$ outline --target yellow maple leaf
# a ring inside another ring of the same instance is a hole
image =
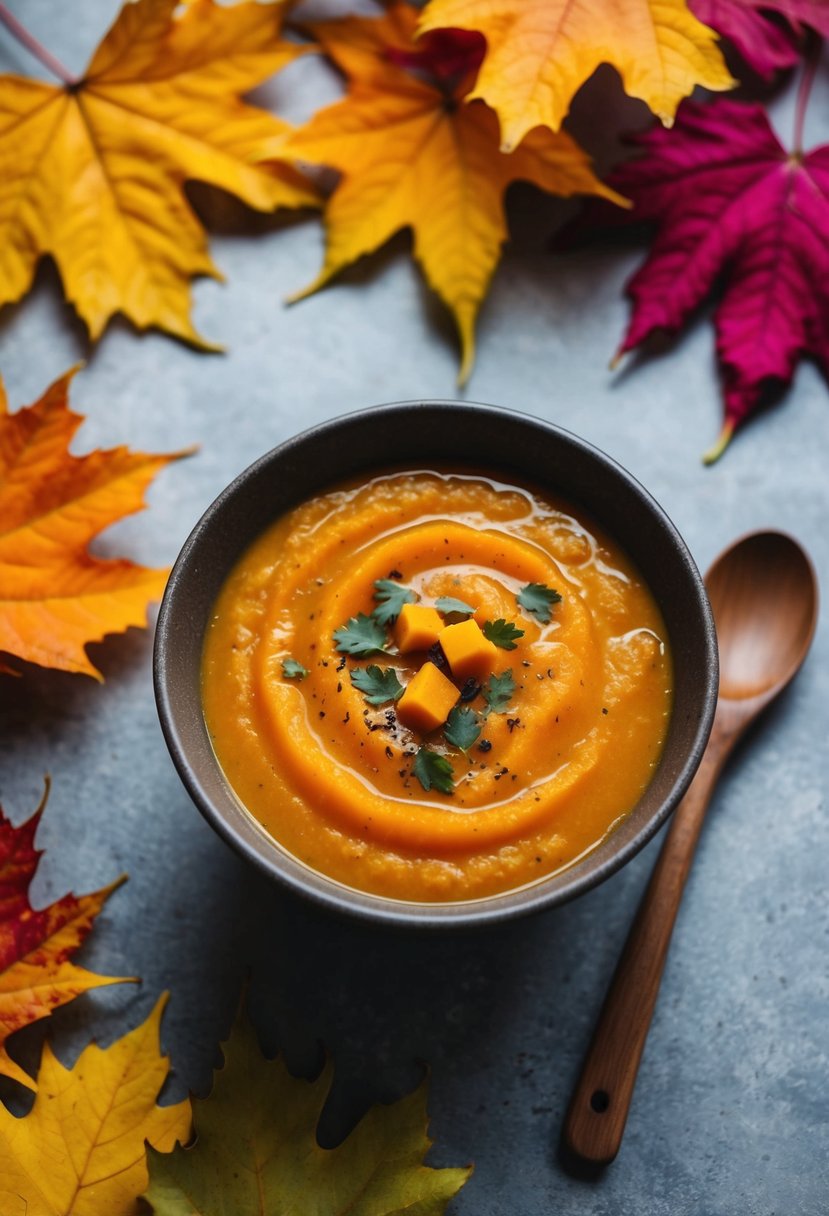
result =
[[[79,81],[58,86],[16,76],[0,76],[0,304],[16,300],[29,289],[39,257],[50,253],[57,265],[67,294],[96,340],[114,313],[123,312],[140,328],[156,326],[197,345],[204,345],[190,320],[190,280],[197,275],[220,277],[209,256],[204,231],[184,196],[183,183],[192,179],[220,187],[261,211],[316,203],[316,190],[297,173],[261,165],[261,151],[289,130],[288,124],[239,98],[304,50],[279,38],[285,2],[224,7],[209,0],[191,0],[177,16],[178,0],[139,0],[125,5]]]
[[[85,643],[101,640],[106,634],[145,624],[148,603],[161,597],[169,571],[142,567],[124,559],[99,559],[88,552],[87,544],[115,520],[144,508],[143,493],[160,468],[187,453],[149,455],[120,447],[75,457],[67,449],[83,418],[68,409],[67,398],[72,371],[55,382],[38,402],[11,415],[0,383],[0,650],[33,663],[102,678],[85,653]]]
[[[324,266],[315,281],[293,299],[300,299],[326,284],[340,269],[382,245],[398,230],[409,227],[414,231],[414,253],[429,283],[454,313],[462,344],[461,382],[467,377],[474,359],[474,323],[507,236],[503,197],[509,183],[523,178],[556,195],[598,194],[617,202],[624,201],[597,180],[582,149],[566,134],[537,130],[510,156],[499,151],[497,117],[484,103],[462,104],[477,65],[475,47],[456,40],[418,50],[414,37],[417,14],[408,4],[396,3],[379,19],[355,17],[311,27],[324,49],[349,78],[348,97],[323,110],[287,139],[277,154],[338,169],[343,175],[326,207],[327,244]]]
[[[71,962],[71,957],[85,939],[108,896],[123,883],[123,877],[104,889],[82,896],[67,895],[42,909],[34,909],[29,902],[28,888],[35,875],[40,855],[33,842],[48,795],[48,779],[43,799],[31,819],[15,828],[0,809],[0,1072],[32,1089],[34,1080],[9,1057],[5,1042],[15,1031],[48,1015],[51,1011],[84,992],[103,985],[130,981],[130,977],[114,977],[95,974]]]
[[[24,1119],[15,1118],[0,1105],[0,1212],[5,1216],[135,1216],[138,1197],[148,1184],[145,1142],[164,1152],[189,1137],[191,1121],[189,1100],[160,1108],[155,1102],[167,1074],[167,1059],[159,1051],[159,1024],[166,998],[162,996],[147,1021],[104,1050],[93,1044],[83,1051],[73,1069],[66,1069],[46,1044],[38,1078],[38,1090],[32,1110]]]
[[[665,125],[671,125],[679,102],[698,84],[712,90],[725,90],[735,85],[716,43],[717,34],[694,17],[683,0],[516,0],[430,0],[419,29],[424,32],[450,27],[479,31],[487,39],[487,53],[471,97],[485,99],[499,114],[504,150],[515,148],[529,131],[540,124],[557,131],[568,112],[574,94],[602,63],[616,67],[627,93],[644,101]]]

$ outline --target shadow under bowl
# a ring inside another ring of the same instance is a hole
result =
[[[646,844],[680,801],[700,762],[711,728],[718,690],[718,661],[714,623],[702,579],[681,537],[663,510],[630,474],[601,451],[576,436],[541,420],[496,407],[449,401],[415,401],[373,407],[337,418],[296,436],[266,454],[238,476],[209,507],[190,534],[173,568],[160,610],[155,640],[154,677],[157,706],[167,746],[186,789],[206,819],[237,851],[286,888],[329,909],[379,924],[431,929],[479,926],[560,904],[588,890],[615,872]],[[301,502],[350,478],[399,466],[450,467],[454,464],[526,482],[579,508],[623,547],[646,581],[664,617],[674,661],[674,707],[663,752],[651,782],[630,814],[589,854],[568,867],[529,886],[480,899],[450,903],[416,903],[372,895],[346,886],[307,867],[270,838],[239,802],[224,777],[211,746],[202,711],[200,673],[204,635],[222,584],[247,547],[276,519]]]

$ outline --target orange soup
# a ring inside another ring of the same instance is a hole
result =
[[[313,498],[274,523],[243,555],[219,595],[205,642],[202,679],[205,720],[221,767],[240,801],[276,841],[297,858],[343,884],[389,898],[430,902],[471,900],[523,886],[568,866],[595,847],[633,807],[650,780],[664,743],[671,707],[671,662],[664,623],[650,592],[619,547],[566,504],[482,474],[416,470],[381,474]]]

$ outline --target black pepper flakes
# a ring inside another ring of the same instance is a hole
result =
[[[463,703],[468,702],[474,699],[479,694],[481,687],[480,683],[473,677],[469,677],[460,690],[460,698]]]
[[[487,739],[482,739],[478,744],[478,751],[485,753],[490,751],[492,747],[491,741]]]
[[[385,748],[385,754],[389,759],[393,759],[394,755],[393,751],[390,746],[387,745]]]
[[[521,721],[520,717],[516,717],[514,718],[507,718],[506,721],[509,732],[512,733],[516,726],[520,725]]]
[[[449,665],[443,650],[439,642],[435,642],[427,652],[427,660],[433,663],[442,673],[447,674],[449,671]]]
[[[346,664],[347,660],[347,656],[343,655],[335,670],[338,672],[340,672],[345,669]]]

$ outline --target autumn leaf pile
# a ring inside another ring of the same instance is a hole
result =
[[[598,197],[603,206],[587,214],[605,224],[610,203],[618,212],[613,224],[646,221],[658,230],[652,254],[629,288],[635,310],[619,353],[638,347],[656,330],[675,332],[723,282],[727,288],[715,321],[723,377],[726,423],[718,450],[773,386],[788,383],[802,354],[812,355],[827,371],[825,269],[827,258],[825,152],[781,145],[759,104],[718,99],[687,102],[694,89],[716,94],[743,80],[773,82],[801,60],[808,40],[829,32],[829,7],[824,0],[477,0],[430,0],[420,8],[401,0],[378,1],[377,16],[353,15],[344,0],[342,18],[310,26],[296,23],[290,0],[222,5],[210,0],[136,0],[125,5],[77,81],[43,52],[58,84],[10,75],[0,79],[0,304],[18,300],[29,288],[40,257],[53,257],[67,295],[95,340],[117,312],[141,328],[156,326],[201,348],[212,344],[192,327],[190,291],[193,277],[219,274],[209,255],[206,234],[183,189],[192,179],[226,190],[257,210],[322,207],[327,246],[321,272],[291,300],[312,294],[353,262],[376,251],[401,229],[413,233],[412,252],[430,285],[454,316],[461,348],[460,381],[473,370],[476,319],[509,234],[504,199],[511,182],[526,180],[550,195]],[[586,150],[563,128],[576,94],[602,63],[615,67],[622,89],[651,108],[658,125],[638,139],[638,158],[598,181]],[[345,78],[345,96],[297,129],[244,97],[251,89],[310,50],[321,51]],[[729,173],[735,159],[746,167],[737,181]]]
[[[33,844],[47,798],[41,804],[30,820],[15,828],[0,809],[0,1073],[37,1092],[28,1115],[16,1118],[0,1103],[0,1213],[12,1216],[137,1216],[142,1194],[158,1216],[218,1216],[229,1211],[264,1216],[301,1209],[309,1194],[317,1193],[327,1216],[354,1211],[359,1196],[363,1210],[393,1214],[415,1209],[438,1216],[469,1176],[470,1169],[434,1169],[423,1164],[429,1146],[424,1087],[390,1107],[373,1109],[338,1147],[324,1151],[316,1140],[316,1127],[333,1076],[330,1064],[314,1083],[292,1078],[281,1061],[264,1062],[247,1023],[238,1021],[211,1099],[195,1102],[195,1129],[189,1099],[159,1106],[157,1099],[169,1069],[160,1049],[160,1021],[167,997],[160,998],[147,1020],[107,1047],[89,1044],[71,1069],[63,1065],[46,1042],[36,1079],[29,1075],[7,1054],[6,1039],[87,990],[124,980],[89,972],[71,961],[119,881],[86,897],[67,895],[43,909],[32,908],[27,894],[41,856]]]

